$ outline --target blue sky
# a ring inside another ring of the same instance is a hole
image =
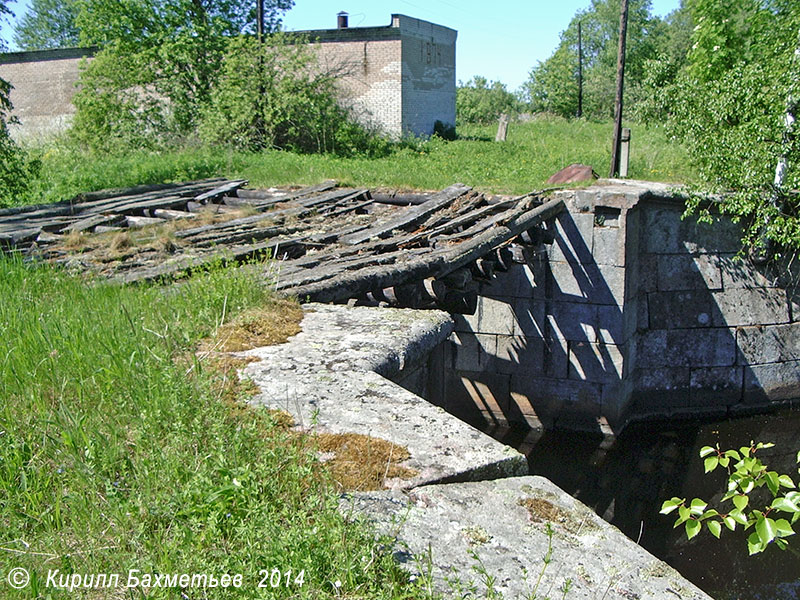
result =
[[[389,25],[391,13],[401,13],[450,27],[458,31],[457,52],[457,79],[466,81],[474,75],[482,75],[490,79],[503,81],[512,90],[521,85],[532,67],[549,56],[557,46],[560,32],[564,30],[576,12],[590,5],[590,0],[496,0],[492,2],[480,0],[295,0],[295,6],[284,16],[284,27],[289,30],[332,28],[336,26],[336,13],[342,10],[349,12],[350,26],[372,26]],[[652,0],[653,13],[662,16],[678,7],[680,0]],[[17,16],[24,13],[29,0],[20,0],[9,5]],[[2,23],[0,36],[9,43],[13,31],[8,23]]]

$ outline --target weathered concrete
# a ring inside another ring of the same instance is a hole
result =
[[[800,358],[800,309],[797,285],[800,276],[789,260],[760,269],[734,255],[740,250],[740,228],[722,216],[713,226],[682,218],[684,203],[668,185],[645,182],[604,180],[587,189],[559,191],[567,208],[547,225],[555,240],[548,246],[528,246],[523,254],[526,261],[480,286],[477,310],[473,316],[456,317],[456,331],[437,358],[447,372],[427,388],[441,392],[428,398],[478,426],[519,423],[534,427],[578,427],[604,433],[620,430],[632,418],[732,414],[800,398],[800,373],[794,365]]]
[[[301,332],[285,344],[255,349],[241,354],[261,359],[248,365],[242,372],[262,390],[253,402],[289,412],[301,427],[327,433],[359,433],[383,439],[406,447],[412,456],[402,464],[418,473],[407,479],[386,481],[386,486],[408,488],[432,482],[490,479],[527,473],[527,462],[522,454],[500,443],[389,380],[423,362],[432,349],[448,336],[453,327],[448,315],[443,312],[318,305],[307,305]]]
[[[494,481],[418,487],[406,494],[397,491],[367,492],[345,497],[341,503],[341,510],[366,517],[382,533],[396,538],[396,557],[412,573],[427,573],[429,555],[435,588],[447,598],[462,598],[465,591],[475,589],[474,597],[486,597],[488,577],[494,578],[493,589],[508,600],[536,597],[561,597],[560,589],[568,579],[572,582],[566,598],[663,599],[667,598],[704,599],[710,598],[674,570],[648,553],[590,510],[544,478],[529,476]],[[537,589],[536,582],[543,568],[543,558],[548,551],[547,525],[552,527],[552,558]]]

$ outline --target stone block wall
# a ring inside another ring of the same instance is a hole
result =
[[[556,238],[551,246],[527,248],[526,261],[480,286],[477,312],[469,316],[457,316],[454,334],[430,358],[424,388],[416,377],[417,391],[476,426],[521,424],[531,427],[579,429],[608,433],[620,430],[630,419],[694,414],[717,415],[756,409],[800,396],[800,307],[787,282],[790,269],[778,264],[761,271],[734,257],[740,248],[738,227],[726,220],[711,226],[681,219],[683,202],[671,199],[668,188],[654,184],[617,183],[562,193],[568,209],[548,225]]]
[[[0,77],[14,85],[9,97],[14,107],[14,115],[19,118],[21,124],[11,124],[10,129],[15,139],[24,139],[36,141],[48,138],[68,127],[75,112],[72,98],[76,91],[82,58],[93,55],[94,49],[60,49],[31,52],[0,54]]]
[[[778,402],[800,398],[800,314],[792,266],[782,261],[762,268],[754,267],[747,258],[736,257],[741,248],[739,227],[726,219],[709,226],[691,219],[681,220],[682,205],[675,202],[642,202],[639,208],[643,224],[639,236],[641,247],[636,298],[639,303],[637,352],[633,362],[635,415],[667,416],[673,414],[732,414],[751,411]]]

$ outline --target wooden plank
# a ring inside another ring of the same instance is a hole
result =
[[[514,238],[520,233],[556,215],[564,209],[563,199],[554,199],[525,212],[524,207],[517,208],[515,214],[509,215],[507,221],[500,223],[479,235],[452,248],[430,252],[421,257],[392,265],[388,268],[380,267],[370,267],[353,272],[346,272],[322,281],[286,290],[302,298],[307,298],[313,301],[330,302],[357,297],[367,292],[430,277],[440,278],[491,252],[499,246]]]
[[[202,193],[195,195],[193,199],[195,202],[202,203],[207,203],[212,200],[222,196],[239,188],[247,184],[247,180],[234,180]]]
[[[402,215],[375,226],[363,232],[344,237],[341,241],[346,244],[355,245],[362,243],[374,237],[380,238],[385,237],[394,230],[412,226],[422,221],[428,216],[452,203],[455,199],[468,192],[472,188],[462,184],[455,184],[435,194],[424,203],[407,209]]]
[[[63,232],[77,232],[91,230],[98,226],[115,226],[124,223],[126,219],[125,215],[113,214],[102,214],[88,217],[75,222],[63,228]]]

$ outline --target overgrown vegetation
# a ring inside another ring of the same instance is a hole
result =
[[[222,60],[221,72],[211,90],[209,103],[203,111],[199,128],[201,138],[209,144],[238,150],[253,151],[276,148],[298,152],[329,153],[340,155],[367,154],[386,154],[390,144],[376,133],[355,122],[349,113],[337,103],[335,81],[340,72],[316,73],[313,50],[302,39],[274,33],[264,44],[251,37],[240,37],[230,40]]]
[[[525,123],[511,123],[506,143],[494,143],[496,125],[471,125],[459,127],[459,138],[449,143],[437,137],[394,148],[390,154],[380,157],[301,154],[271,150],[251,152],[200,147],[162,151],[133,150],[95,156],[67,146],[55,145],[40,149],[35,155],[43,162],[40,174],[32,183],[30,192],[17,200],[31,203],[62,200],[87,191],[149,183],[192,180],[215,176],[249,179],[251,186],[314,184],[329,177],[347,185],[409,189],[441,189],[458,181],[492,192],[520,194],[544,187],[548,177],[568,164],[580,162],[602,169],[610,161],[609,124],[544,117]],[[693,181],[695,174],[681,145],[669,140],[662,129],[634,126],[630,173],[632,177],[654,181],[681,182]]]
[[[457,124],[486,124],[496,122],[502,113],[512,116],[520,112],[523,105],[515,95],[507,90],[505,84],[498,81],[489,81],[484,77],[476,76],[465,83],[459,82],[456,92],[456,106]]]
[[[368,531],[347,523],[338,515],[335,491],[315,458],[313,441],[290,433],[269,412],[247,408],[217,384],[220,372],[191,352],[197,342],[249,307],[269,305],[273,300],[245,271],[216,269],[175,286],[120,287],[82,280],[48,268],[23,266],[17,259],[0,258],[0,397],[0,528],[3,532],[0,569],[5,575],[14,567],[26,567],[33,578],[23,597],[74,597],[75,591],[44,589],[48,568],[62,573],[120,573],[124,585],[128,569],[140,569],[142,573],[184,573],[243,574],[243,588],[214,589],[214,598],[423,597],[424,592],[411,589],[391,558],[378,550]],[[304,583],[259,589],[260,570],[305,571]],[[152,588],[146,595],[152,598],[173,597],[178,590]],[[104,590],[115,598],[120,590]]]

